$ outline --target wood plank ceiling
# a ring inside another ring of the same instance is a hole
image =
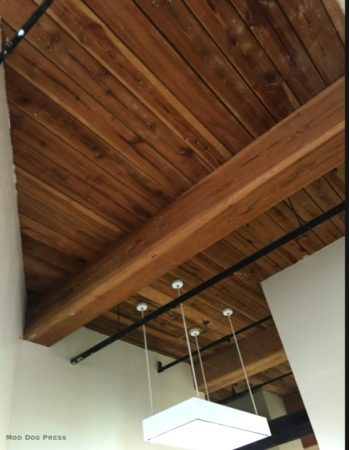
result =
[[[344,75],[344,16],[335,0],[140,0],[98,1],[57,0],[6,61],[6,78],[16,170],[25,273],[29,304],[56,287],[113,243],[147,221],[247,145]],[[137,293],[89,324],[89,328],[110,335],[140,318],[134,308],[137,302],[145,300],[153,310],[173,299],[170,282],[175,278],[183,278],[187,290],[340,202],[344,197],[344,169],[342,165],[311,184]],[[187,302],[186,311],[189,324],[204,329],[199,341],[204,345],[230,332],[221,313],[223,307],[232,306],[236,312],[234,319],[238,329],[270,314],[260,285],[261,281],[341,237],[344,232],[344,220],[341,214]],[[150,347],[173,358],[187,354],[179,311],[171,311],[152,322],[148,330]],[[3,38],[10,38],[40,2],[29,0],[0,0]],[[252,378],[252,383],[260,383],[290,370],[287,362]],[[270,390],[284,395],[296,390],[294,379],[290,377],[269,386]],[[136,331],[126,339],[140,346],[141,334]],[[242,335],[246,336],[271,325],[270,321]]]

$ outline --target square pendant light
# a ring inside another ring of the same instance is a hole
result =
[[[231,450],[265,438],[271,435],[267,419],[264,417],[194,397],[178,404],[143,420],[144,441],[151,443],[156,443],[180,448],[196,450]]]

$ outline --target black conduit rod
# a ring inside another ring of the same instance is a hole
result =
[[[240,261],[222,272],[209,279],[198,286],[179,296],[174,300],[150,313],[142,319],[135,322],[128,327],[112,336],[107,338],[78,355],[70,360],[71,364],[76,364],[80,362],[114,342],[120,339],[163,314],[183,303],[187,300],[197,295],[231,275],[240,270],[276,249],[324,222],[345,209],[345,202],[341,202],[340,204],[323,213],[319,216],[302,225],[298,228]]]
[[[160,373],[176,365],[189,359],[189,355],[186,355],[173,361],[165,365],[164,365],[159,361],[157,367],[157,372]],[[201,353],[218,345],[225,342],[229,342],[234,335],[231,333],[220,338],[200,348]],[[270,315],[266,317],[245,327],[238,330],[235,334],[238,335],[265,322],[266,321],[271,319],[273,317]],[[199,353],[196,351],[192,352],[192,356],[195,356]]]
[[[29,31],[37,22],[53,2],[55,0],[44,0],[36,9],[33,13],[16,33],[14,37],[9,41],[5,43],[0,54],[0,63],[1,65],[9,55],[20,42]],[[2,15],[6,16],[6,12]]]
[[[281,380],[292,375],[294,373],[290,372],[281,375],[277,377],[275,377],[264,382],[251,387],[252,392],[254,392],[260,389],[265,386]],[[225,404],[226,404],[243,396],[249,392],[248,389],[245,390],[239,393],[233,394],[230,396],[216,403]]]

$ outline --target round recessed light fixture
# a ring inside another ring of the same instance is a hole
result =
[[[138,303],[136,307],[137,311],[142,312],[146,311],[148,308],[148,307],[147,303],[143,302],[139,302],[141,303]]]
[[[178,279],[174,280],[171,284],[171,287],[176,290],[178,290],[182,288],[183,288],[184,284],[182,280]]]
[[[228,317],[232,316],[234,312],[231,308],[225,308],[222,312],[223,316]]]
[[[196,327],[195,327],[189,330],[189,332],[190,336],[194,337],[198,337],[199,336],[201,332],[200,328]]]

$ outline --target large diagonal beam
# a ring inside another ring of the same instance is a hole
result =
[[[239,345],[248,376],[252,376],[265,371],[280,364],[287,362],[287,358],[275,326],[271,327],[253,334],[239,341]],[[232,344],[225,347],[203,361],[206,381],[209,392],[213,392],[220,389],[238,382],[244,379],[244,374],[235,345]],[[196,369],[198,380],[199,390],[204,392],[204,386],[199,365]]]
[[[95,262],[88,266],[54,292],[32,305],[28,312],[26,329],[24,335],[26,339],[46,345],[50,345],[90,321],[151,282],[254,218],[314,180],[344,162],[344,80],[341,79],[282,121],[192,188],[176,201],[140,228],[117,242]]]

